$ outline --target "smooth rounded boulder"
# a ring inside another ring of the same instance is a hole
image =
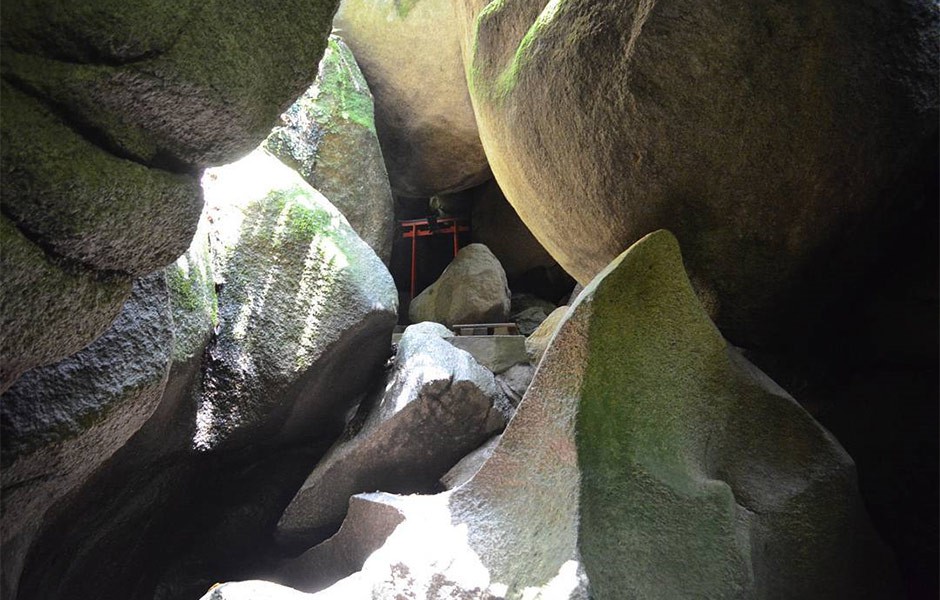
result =
[[[385,159],[392,188],[396,196],[420,198],[467,189],[484,181],[491,176],[480,140],[465,78],[459,38],[459,29],[451,0],[420,0],[405,2],[394,0],[347,0],[341,4],[334,23],[355,54],[375,97],[376,127]]]
[[[432,321],[450,326],[458,324],[475,323],[504,322],[508,317],[511,304],[509,290],[505,273],[500,263],[488,248],[481,244],[470,244],[460,250],[452,262],[435,282],[412,300],[409,309],[409,317],[412,322]]]
[[[914,210],[891,190],[937,132],[936,40],[939,21],[935,2],[812,5],[718,0],[702,4],[601,0],[494,2],[462,0],[455,3],[461,26],[467,76],[483,144],[496,180],[523,221],[566,271],[584,284],[636,239],[658,228],[670,228],[682,243],[692,278],[702,298],[713,297],[718,324],[737,344],[774,343],[800,316],[784,319],[787,312],[810,313],[826,293],[840,289],[833,280],[851,276],[867,250],[895,220],[884,216]]]

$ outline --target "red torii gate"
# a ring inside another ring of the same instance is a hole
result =
[[[415,296],[416,268],[416,244],[418,238],[436,235],[453,235],[453,250],[455,258],[459,250],[459,233],[470,231],[469,219],[457,217],[425,217],[427,218],[399,221],[400,226],[404,229],[402,238],[412,238],[410,282],[410,293],[412,300]]]

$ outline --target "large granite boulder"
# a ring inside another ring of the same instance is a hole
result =
[[[140,429],[158,405],[166,383],[173,340],[168,294],[163,271],[135,281],[133,291],[118,317],[105,333],[85,349],[62,361],[30,370],[0,397],[0,447],[2,451],[2,494],[3,596],[14,597],[26,553],[48,510],[57,502],[84,484],[98,467],[105,462]]]
[[[173,337],[164,344],[170,363],[169,381],[151,418],[87,482],[51,511],[30,550],[20,582],[20,600],[94,597],[103,600],[132,597],[159,600],[197,596],[210,582],[242,573],[247,556],[259,561],[277,552],[269,540],[278,518],[310,471],[342,429],[342,416],[374,382],[386,358],[395,317],[395,292],[388,272],[372,250],[356,236],[340,213],[282,162],[260,150],[235,164],[206,172],[207,212],[188,251],[166,270]],[[103,563],[109,568],[89,577]]]
[[[308,599],[347,597],[500,598],[539,597],[588,598],[601,600],[628,597],[797,598],[898,597],[891,556],[873,533],[858,494],[853,463],[837,441],[762,372],[742,358],[721,336],[700,304],[685,273],[675,238],[664,230],[645,237],[609,265],[586,288],[563,321],[523,401],[491,456],[466,484],[434,496],[371,495],[368,499],[400,510],[404,520],[356,573]],[[239,584],[227,584],[206,598],[238,598]]]
[[[345,0],[336,15],[335,25],[354,52],[376,99],[376,125],[392,188],[396,196],[421,198],[468,188],[483,182],[491,176],[479,137],[467,87],[459,39],[459,28],[450,0],[420,0],[405,2],[394,0]]]
[[[894,234],[898,216],[915,209],[909,196],[897,196],[895,184],[925,147],[936,144],[938,80],[935,40],[940,30],[936,3],[923,0],[901,3],[815,5],[717,0],[702,3],[486,1],[462,0],[455,3],[462,24],[467,76],[483,144],[496,180],[526,225],[567,271],[584,284],[632,242],[660,226],[674,231],[682,244],[693,281],[727,335],[738,344],[769,344],[794,333],[794,326],[815,315],[825,295],[845,289],[838,283],[863,268],[868,251]]]
[[[379,490],[400,493],[436,491],[439,478],[463,457],[505,426],[513,410],[490,371],[477,363],[470,354],[451,345],[444,339],[453,335],[445,326],[427,322],[407,327],[399,343],[394,367],[380,397],[359,407],[362,416],[314,469],[278,522],[278,535],[286,544],[311,546],[336,531],[345,516],[350,497],[358,493]]]
[[[510,295],[505,273],[497,258],[483,244],[471,244],[461,249],[451,263],[437,280],[412,300],[409,309],[409,317],[413,323],[432,321],[450,326],[463,323],[477,323],[504,322],[508,317],[510,306]]]
[[[3,279],[0,288],[0,310],[2,317],[0,328],[0,393],[7,389],[23,372],[35,366],[49,363],[77,352],[106,330],[118,314],[131,289],[131,278],[127,275],[88,270],[53,259],[38,245],[25,236],[6,216],[0,215],[0,271]]]
[[[4,334],[0,389],[5,389],[24,369],[57,361],[85,347],[108,327],[130,292],[130,280],[165,266],[186,250],[203,205],[197,175],[199,168],[239,157],[265,138],[279,113],[311,82],[326,41],[337,0],[286,0],[260,10],[252,2],[191,1],[126,3],[104,0],[76,3],[54,0],[50,2],[5,2],[0,9],[4,114],[0,127],[0,170],[4,183],[4,219],[35,246],[11,248],[26,242],[4,233],[4,262],[0,285],[11,296],[3,301]],[[69,287],[79,294],[67,299]]]
[[[274,129],[265,142],[265,148],[300,173],[309,184],[328,198],[344,215],[358,234],[387,265],[391,253],[392,237],[395,231],[393,200],[380,145],[376,136],[372,95],[352,53],[340,37],[332,34],[320,65],[316,81],[281,117],[282,124]]]
[[[741,594],[747,597],[826,598],[840,597],[897,598],[897,581],[892,556],[873,532],[858,492],[854,464],[833,436],[812,419],[789,395],[730,346],[708,318],[684,272],[676,240],[664,231],[643,238],[583,291],[569,314],[592,308],[577,420],[577,446],[582,477],[579,546],[595,597],[717,597]],[[566,333],[563,323],[541,365],[546,369]]]
[[[203,180],[212,226],[213,273],[220,288],[217,333],[208,353],[203,390],[197,417],[197,445],[207,450],[223,442],[241,443],[312,438],[334,427],[358,395],[366,389],[371,375],[389,353],[391,331],[397,319],[397,294],[390,274],[372,250],[354,233],[343,215],[296,173],[261,148],[240,161],[207,171]],[[358,368],[351,374],[348,359],[355,355]]]

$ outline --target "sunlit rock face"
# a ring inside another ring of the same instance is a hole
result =
[[[312,82],[330,27],[337,0],[285,0],[260,8],[250,1],[229,2],[180,0],[136,3],[92,0],[85,2],[7,2],[0,7],[4,117],[0,126],[0,168],[2,172],[5,231],[2,238],[3,333],[0,390],[7,388],[26,368],[54,362],[80,350],[106,330],[130,293],[132,279],[165,266],[186,250],[203,206],[197,173],[201,168],[234,159],[251,150],[268,134],[278,114]]]
[[[729,339],[743,345],[774,343],[862,265],[866,250],[912,209],[909,198],[893,196],[895,185],[937,129],[936,4],[932,2],[808,5],[713,0],[704,3],[568,0],[507,2],[464,0],[455,2],[462,31],[466,71],[480,135],[496,180],[523,221],[566,271],[584,284],[636,239],[660,227],[672,230],[681,242],[694,283]]]
[[[195,445],[208,450],[223,442],[261,441],[272,437],[280,441],[313,437],[318,430],[329,429],[366,387],[371,369],[389,353],[391,329],[397,318],[397,296],[391,276],[373,251],[354,233],[343,215],[288,167],[262,149],[235,163],[207,171],[203,180],[212,227],[211,240],[214,276],[219,287],[219,323],[214,341],[208,351],[203,394],[199,404]],[[359,374],[352,363],[367,371]]]
[[[355,494],[377,490],[400,493],[437,491],[438,479],[458,461],[504,427],[514,410],[490,371],[476,362],[470,354],[453,346],[444,339],[453,334],[443,325],[427,322],[409,326],[398,343],[398,354],[381,395],[361,405],[355,423],[315,468],[278,521],[278,536],[285,544],[306,549],[336,531],[345,516],[349,498]]]
[[[300,173],[307,182],[329,199],[330,203],[341,211],[355,231],[387,265],[391,253],[392,237],[395,231],[392,195],[380,146],[376,134],[372,95],[351,51],[339,36],[332,35],[320,65],[316,81],[281,117],[281,124],[272,131],[264,144],[266,149]]]
[[[398,196],[421,198],[469,188],[486,180],[490,175],[468,93],[460,47],[458,25],[451,0],[343,0],[334,23],[355,54],[376,99],[376,125],[393,191]]]
[[[402,521],[357,572],[318,593],[306,596],[258,582],[220,586],[204,597],[215,600],[236,598],[250,590],[291,598],[597,598],[769,598],[898,597],[892,557],[874,535],[857,492],[854,464],[838,443],[783,391],[726,343],[701,306],[686,275],[675,238],[663,230],[647,236],[615,260],[586,287],[562,321],[517,412],[490,457],[466,484],[434,496],[361,495],[355,518],[376,525],[376,535],[383,535],[388,518],[366,519],[370,504],[399,511]],[[352,513],[340,533],[344,543],[356,536]]]

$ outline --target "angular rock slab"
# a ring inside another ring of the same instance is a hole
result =
[[[491,372],[477,363],[471,355],[454,347],[444,339],[453,336],[443,325],[425,322],[408,327],[401,338],[397,357],[384,392],[374,405],[359,408],[368,412],[358,431],[350,431],[324,457],[307,479],[280,519],[277,532],[280,539],[289,544],[306,542],[307,548],[324,538],[323,532],[335,531],[343,520],[350,497],[358,493],[379,490],[390,492],[433,491],[440,477],[464,456],[504,427],[513,411]]]
[[[399,507],[406,519],[358,572],[310,598],[362,597],[393,598],[402,593],[425,598],[519,598],[564,582],[562,597],[587,598],[585,572],[593,598],[651,597],[777,598],[898,597],[890,555],[872,532],[857,492],[853,463],[834,439],[764,374],[735,354],[709,320],[686,277],[675,238],[663,230],[643,238],[605,269],[581,294],[560,326],[524,399],[491,457],[467,484],[436,496],[388,497],[385,503]]]
[[[25,553],[32,537],[40,528],[45,512],[58,501],[79,487],[143,425],[157,407],[167,380],[173,337],[165,274],[161,271],[135,282],[132,294],[111,327],[93,343],[80,352],[60,362],[27,371],[0,399],[0,447],[2,451],[2,493],[3,595],[13,597]]]
[[[508,316],[510,305],[510,295],[505,272],[496,257],[483,244],[471,244],[460,249],[457,255],[438,280],[415,297],[409,307],[409,317],[413,323],[432,321],[450,326],[463,323],[504,322]]]
[[[223,443],[283,443],[316,437],[329,429],[342,429],[342,415],[369,385],[371,376],[389,353],[391,331],[397,318],[397,294],[390,274],[376,254],[357,236],[341,213],[294,171],[261,148],[236,163],[206,171],[203,181],[212,224],[213,271],[219,290],[217,336],[210,347],[197,415],[196,448],[209,449]]]
[[[394,0],[346,0],[341,4],[334,23],[355,54],[375,97],[376,125],[393,191],[398,196],[425,198],[441,193],[459,191],[483,182],[491,176],[479,137],[467,87],[459,39],[460,33],[450,0],[420,0],[405,2]]]
[[[911,210],[910,200],[884,194],[916,159],[937,129],[938,83],[935,43],[940,25],[937,4],[923,0],[906,3],[806,5],[716,0],[701,4],[607,0],[518,1],[459,0],[455,4],[463,32],[466,72],[483,145],[497,182],[528,228],[568,273],[585,284],[626,248],[648,232],[664,227],[676,233],[700,295],[709,298],[722,331],[738,344],[772,343],[813,311],[820,294],[840,289],[832,280],[850,276],[859,256],[892,226],[883,216]],[[794,312],[791,323],[781,323],[784,310]],[[794,296],[794,288],[811,284],[811,289]],[[819,281],[809,281],[807,271],[818,274]]]
[[[339,36],[331,35],[314,83],[281,117],[282,124],[274,129],[265,142],[265,148],[300,173],[309,184],[323,194],[347,219],[352,227],[387,265],[390,258],[393,235],[396,231],[392,195],[380,146],[376,134],[372,95],[351,51]]]

